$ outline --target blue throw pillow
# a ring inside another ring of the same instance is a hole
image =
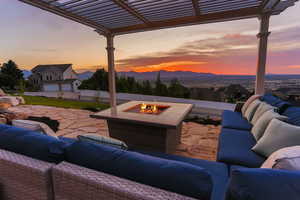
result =
[[[0,148],[6,150],[21,154],[37,159],[42,160],[47,162],[58,163],[64,160],[64,148],[66,144],[65,142],[61,141],[56,138],[35,132],[24,129],[14,127],[6,125],[0,125]]]
[[[120,149],[108,146],[80,141],[79,141],[66,148],[66,161],[85,167],[96,170],[130,180],[166,190],[203,200],[209,200],[212,192],[212,182],[211,177],[206,170],[200,167],[181,162],[168,160]]]
[[[261,169],[259,168],[255,169],[245,168],[241,168],[232,171],[227,192],[226,200],[299,200],[300,194],[300,171],[289,171],[269,169]]]
[[[281,114],[288,117],[288,121],[287,122],[294,125],[300,126],[300,107],[292,106],[289,107]]]
[[[278,108],[278,113],[281,114],[290,106],[292,105],[292,104],[286,101],[284,101],[281,99],[272,95],[273,94],[266,94],[264,95],[259,99],[273,106]]]

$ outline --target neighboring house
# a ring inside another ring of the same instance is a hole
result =
[[[78,90],[78,86],[82,83],[81,82],[78,78],[76,73],[72,68],[72,64],[59,64],[55,65],[39,65],[32,69],[32,74],[29,78],[29,79],[33,85],[43,91],[55,92],[56,91],[71,92],[75,92]]]

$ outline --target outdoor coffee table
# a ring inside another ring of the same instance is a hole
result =
[[[117,114],[113,115],[109,109],[91,115],[90,117],[107,120],[110,137],[124,141],[131,149],[155,151],[170,153],[174,151],[176,147],[180,142],[182,126],[182,122],[192,109],[193,105],[191,104],[160,102],[131,101],[117,106]],[[140,109],[141,105],[157,106],[157,113],[141,112]]]

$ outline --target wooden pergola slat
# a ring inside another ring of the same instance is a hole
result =
[[[254,17],[258,17],[265,12],[273,14],[279,14],[281,9],[286,9],[290,4],[286,3],[282,4],[284,2],[294,2],[297,0],[230,0],[217,0],[213,1],[209,0],[125,0],[67,0],[60,3],[60,0],[19,0],[21,1],[70,19],[84,24],[96,29],[101,30],[105,33],[110,33],[118,35],[135,32],[166,28],[174,26],[182,26],[187,25],[208,23],[216,21],[223,21],[248,18]],[[109,19],[119,19],[115,16],[123,17],[125,24],[118,21]]]
[[[115,3],[121,7],[126,10],[132,15],[144,22],[144,23],[148,25],[149,24],[150,26],[151,22],[149,21],[143,16],[134,9],[127,4],[122,0],[111,0]]]
[[[112,32],[118,35],[119,34],[125,34],[134,32],[143,31],[155,30],[165,28],[176,27],[188,25],[201,24],[217,22],[221,21],[225,21],[241,19],[250,18],[257,16],[258,16],[257,13],[259,9],[259,7],[256,7],[252,8],[247,8],[238,10],[219,12],[221,13],[215,13],[203,15],[201,15],[201,19],[200,21],[198,16],[194,16],[184,17],[167,20],[155,22],[153,22],[151,26],[145,26],[144,24],[134,25],[134,26],[118,28],[112,29]]]

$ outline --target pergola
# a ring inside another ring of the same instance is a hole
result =
[[[260,30],[257,36],[259,40],[258,59],[255,90],[256,94],[264,94],[264,82],[267,52],[267,48],[269,32],[269,22],[270,16],[279,14],[289,7],[293,6],[297,0],[19,0],[23,2],[50,12],[88,26],[94,28],[96,32],[106,37],[107,41],[108,70],[109,74],[109,84],[110,100],[112,115],[116,114],[116,94],[115,75],[114,52],[114,36],[138,32],[183,26],[220,22],[251,18],[257,17],[260,21]]]

